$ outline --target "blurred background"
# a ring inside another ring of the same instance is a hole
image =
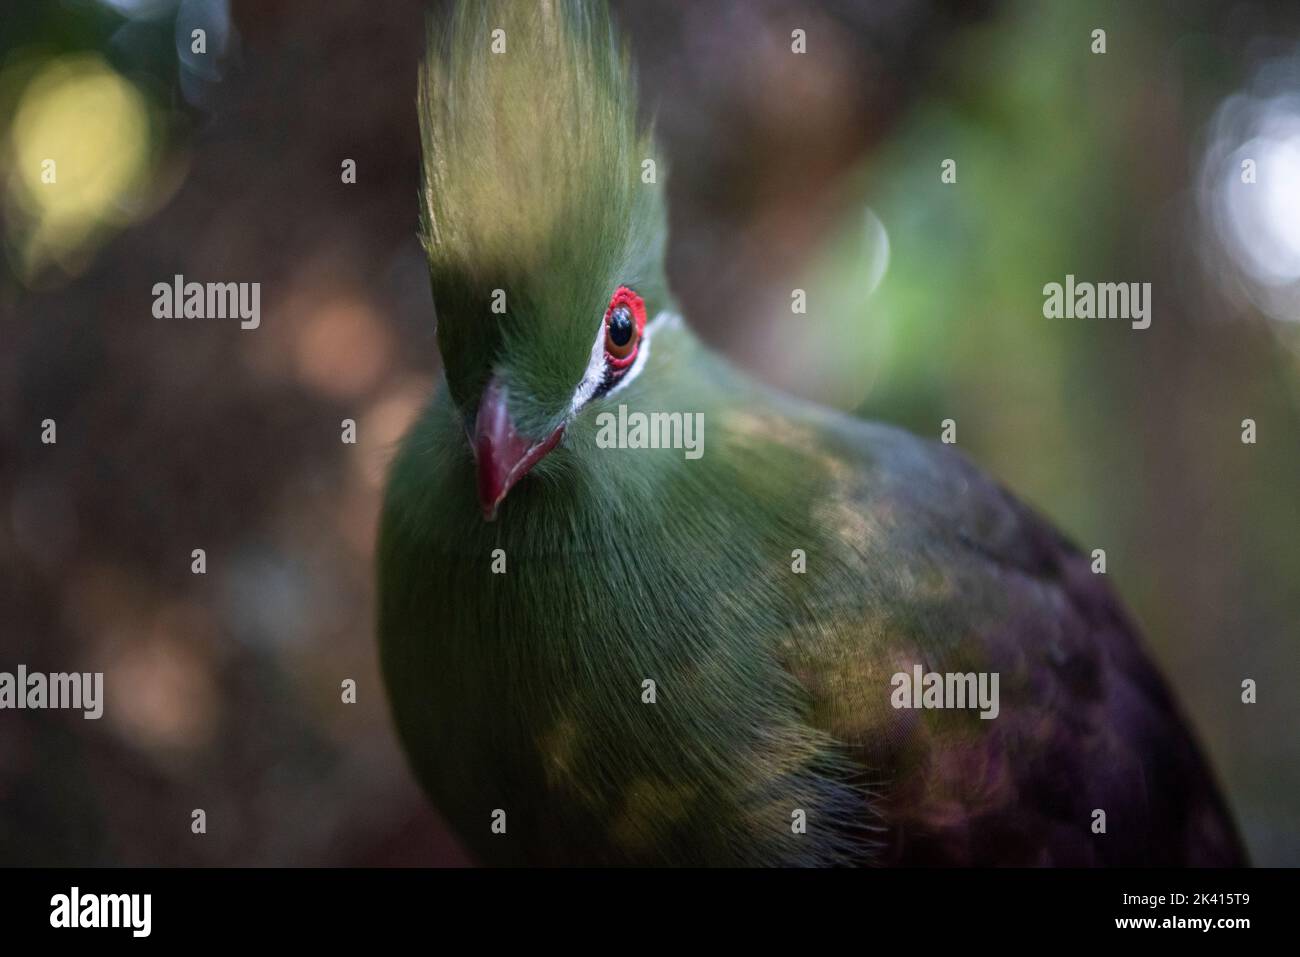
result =
[[[0,713],[0,864],[464,864],[468,861],[413,785],[389,724],[373,641],[372,545],[386,460],[438,376],[433,307],[416,235],[419,156],[414,98],[426,5],[396,0],[7,0],[0,34],[0,670],[105,671],[107,710],[98,722],[60,711]],[[1300,864],[1300,37],[1300,6],[1290,0],[1051,3],[912,0],[630,0],[616,4],[638,58],[647,115],[655,115],[670,174],[670,277],[687,318],[715,347],[778,386],[934,437],[944,417],[957,419],[959,446],[1087,549],[1106,548],[1109,570],[1212,757],[1256,864]],[[153,319],[151,286],[180,272],[189,280],[261,282],[262,326]],[[1087,281],[1152,282],[1153,324],[1043,319],[1043,286],[1070,274]],[[190,834],[191,809],[206,809],[207,835]],[[1240,703],[1242,679],[1258,681],[1258,704]],[[807,290],[807,314],[791,314],[791,288]],[[340,443],[342,419],[358,422],[358,444]],[[207,574],[191,574],[192,549],[207,550]],[[44,159],[57,158],[57,185],[41,182]],[[807,54],[791,55],[793,29],[806,31]],[[57,445],[40,442],[45,418],[57,421]],[[341,702],[340,682],[357,681],[357,703]],[[1258,443],[1242,444],[1244,418],[1256,420]],[[205,30],[206,53],[192,53],[192,30]],[[940,181],[944,160],[955,159],[956,183]]]

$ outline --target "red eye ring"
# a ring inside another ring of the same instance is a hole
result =
[[[631,365],[635,360],[646,320],[645,304],[641,297],[628,286],[620,286],[613,295],[605,312],[604,321],[606,359],[616,369],[623,369]],[[621,343],[615,341],[620,316],[630,317],[633,326],[630,337]],[[615,318],[615,327],[611,326],[611,317]],[[615,315],[618,310],[622,310],[619,318]]]

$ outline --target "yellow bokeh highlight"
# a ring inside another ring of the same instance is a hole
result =
[[[6,190],[9,204],[19,215],[10,219],[10,239],[19,256],[20,271],[29,276],[53,260],[69,270],[104,226],[122,225],[134,218],[152,165],[151,126],[148,105],[135,86],[94,55],[82,55],[53,60],[34,75],[21,94],[8,135],[9,172]]]

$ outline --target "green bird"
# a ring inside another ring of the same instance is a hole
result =
[[[465,846],[483,863],[608,865],[1115,864],[1226,865],[1244,860],[1231,819],[1184,719],[1104,580],[1057,532],[948,447],[788,397],[745,376],[694,338],[665,282],[665,201],[645,162],[655,157],[651,134],[639,124],[631,59],[602,3],[466,2],[434,26],[418,92],[424,159],[420,208],[445,376],[392,463],[377,547],[381,662],[397,729],[418,779]]]

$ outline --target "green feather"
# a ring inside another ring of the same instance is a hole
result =
[[[822,443],[811,422],[795,425],[774,412],[771,396],[707,354],[684,328],[659,331],[645,372],[605,407],[704,412],[712,446],[697,462],[672,449],[613,451],[596,447],[593,415],[572,423],[565,443],[508,497],[498,522],[484,523],[477,512],[472,463],[455,411],[444,392],[411,435],[394,465],[380,538],[382,657],[398,722],[420,778],[475,851],[490,861],[831,862],[852,860],[869,837],[865,787],[857,770],[829,736],[805,723],[806,697],[779,661],[780,646],[805,625],[792,617],[804,602],[834,604],[821,590],[847,585],[862,566],[820,527],[815,511],[832,497],[839,459],[798,448]],[[789,828],[792,806],[841,813],[851,827],[810,841]],[[839,574],[803,577],[790,574],[790,551],[800,546]],[[497,807],[508,810],[515,837],[498,841],[488,832],[488,814]],[[649,677],[661,688],[657,705],[641,703],[642,682]],[[493,549],[505,550],[507,573],[491,574]],[[776,442],[757,438],[769,425],[778,429]]]

